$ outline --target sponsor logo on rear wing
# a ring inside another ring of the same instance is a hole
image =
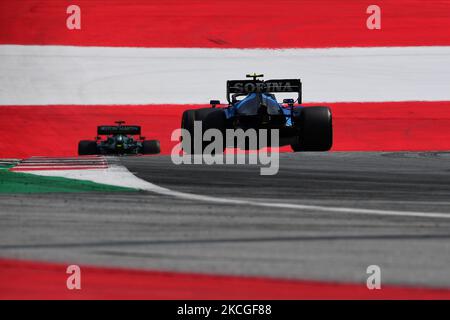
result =
[[[133,126],[127,125],[125,126],[98,126],[97,129],[97,134],[100,135],[121,134],[140,135],[141,133],[141,127],[139,126]]]
[[[229,93],[241,93],[245,94],[252,93],[259,93],[270,92],[274,93],[281,92],[301,92],[301,83],[299,79],[283,79],[281,80],[269,80],[265,81],[257,80],[229,80],[227,83],[227,88]]]
[[[299,103],[301,103],[301,83],[300,79],[277,79],[275,80],[268,80],[264,81],[260,80],[231,80],[227,81],[227,93],[228,99],[230,102],[229,95],[232,94],[239,94],[262,93],[278,93],[293,92],[297,92],[299,96]]]

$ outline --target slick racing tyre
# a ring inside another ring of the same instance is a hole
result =
[[[225,116],[224,111],[220,109],[209,108],[200,109],[196,110],[195,117],[196,121],[202,121],[202,127],[203,131],[210,129],[217,129],[223,132],[225,124]]]
[[[203,152],[204,148],[212,142],[209,141],[203,142],[203,135],[206,130],[211,129],[217,129],[221,132],[223,137],[225,130],[225,115],[223,110],[211,108],[202,108],[204,109],[191,110],[187,110],[183,113],[182,120],[181,128],[187,130],[186,134],[189,133],[190,137],[189,139],[184,139],[182,134],[182,146],[184,151],[188,154],[195,154],[194,144],[195,140],[194,133],[194,121],[202,121],[202,128],[201,137],[202,145],[201,152]],[[224,141],[222,141],[223,149],[225,148]]]
[[[87,140],[83,140],[79,142],[78,147],[78,154],[81,155],[93,155],[97,154],[97,145],[96,141]]]
[[[327,151],[331,149],[332,145],[332,117],[331,110],[327,107],[318,106],[314,107],[306,107],[302,109],[298,118],[293,120],[295,124],[299,129],[299,134],[296,138],[295,142],[291,144],[293,151]]]
[[[142,144],[142,154],[159,154],[160,152],[160,144],[159,140],[144,140]]]
[[[184,152],[188,154],[192,154],[194,149],[194,142],[193,144],[194,138],[194,128],[195,114],[195,110],[187,110],[183,112],[181,124],[181,129],[185,129],[184,130],[181,135],[182,148]]]
[[[216,129],[220,131],[222,142],[221,140],[222,149],[218,152],[222,153],[225,149],[225,123],[226,119],[224,111],[220,109],[209,108],[200,109],[196,110],[195,117],[196,121],[202,121],[202,136],[209,129]],[[214,142],[215,136],[211,141],[207,141],[203,142],[202,147],[202,153],[209,144]],[[217,151],[217,149],[214,150]]]

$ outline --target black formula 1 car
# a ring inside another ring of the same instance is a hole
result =
[[[78,145],[78,155],[112,154],[119,155],[130,154],[156,154],[160,153],[160,142],[157,140],[145,140],[145,137],[140,136],[142,127],[134,125],[124,125],[125,121],[116,121],[117,126],[105,125],[97,126],[97,137],[93,140],[81,140]],[[101,135],[108,136],[103,140],[101,139]],[[133,137],[139,135],[139,138]]]
[[[300,79],[259,80],[264,75],[252,74],[246,76],[252,80],[227,80],[227,94],[228,106],[220,107],[220,101],[216,100],[209,101],[212,107],[185,111],[182,116],[181,128],[186,130],[192,137],[194,133],[194,121],[202,121],[202,132],[212,128],[218,129],[223,132],[227,129],[279,129],[279,146],[290,145],[293,151],[328,151],[332,146],[332,117],[331,110],[325,106],[311,106],[305,107],[301,105],[302,88]],[[290,92],[298,93],[296,99],[284,99],[282,104],[278,102],[274,93],[288,93]],[[192,144],[194,139],[184,139],[182,134],[182,147],[186,153],[195,153],[191,150],[196,150]],[[229,147],[236,147],[236,145],[225,145]],[[204,151],[205,146],[200,150]]]

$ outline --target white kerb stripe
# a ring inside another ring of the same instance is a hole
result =
[[[133,104],[172,103],[177,104],[208,103],[210,99],[225,99],[225,82],[230,79],[242,79],[246,73],[255,72],[265,73],[266,78],[301,78],[303,82],[304,100],[306,102],[424,101],[450,100],[450,47],[399,47],[300,49],[275,50],[271,49],[206,49],[184,48],[130,48],[0,45],[0,105],[26,105],[71,104],[81,105],[100,104]]]

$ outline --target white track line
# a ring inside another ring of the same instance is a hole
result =
[[[66,104],[84,105],[97,104],[133,104],[172,103],[176,104],[207,103],[212,98],[225,100],[225,80],[243,78],[246,72],[263,72],[267,78],[303,78],[304,102],[425,101],[450,100],[450,47],[400,47],[297,49],[276,50],[270,49],[212,49],[178,48],[122,48],[98,47],[41,46],[0,45],[0,105],[33,105]]]
[[[88,170],[84,171],[37,171],[31,173],[40,175],[53,176],[62,176],[68,178],[93,181],[93,182],[137,189],[152,192],[157,194],[189,200],[222,204],[237,205],[241,205],[299,210],[306,210],[301,213],[311,213],[307,211],[321,212],[346,213],[361,215],[372,215],[389,216],[410,217],[450,219],[450,214],[446,213],[431,213],[407,211],[383,210],[324,206],[295,204],[289,203],[263,202],[253,200],[231,199],[202,195],[188,193],[171,190],[154,184],[139,178],[131,173],[128,169],[122,166],[111,164],[110,168],[103,170],[97,170],[94,172]]]

